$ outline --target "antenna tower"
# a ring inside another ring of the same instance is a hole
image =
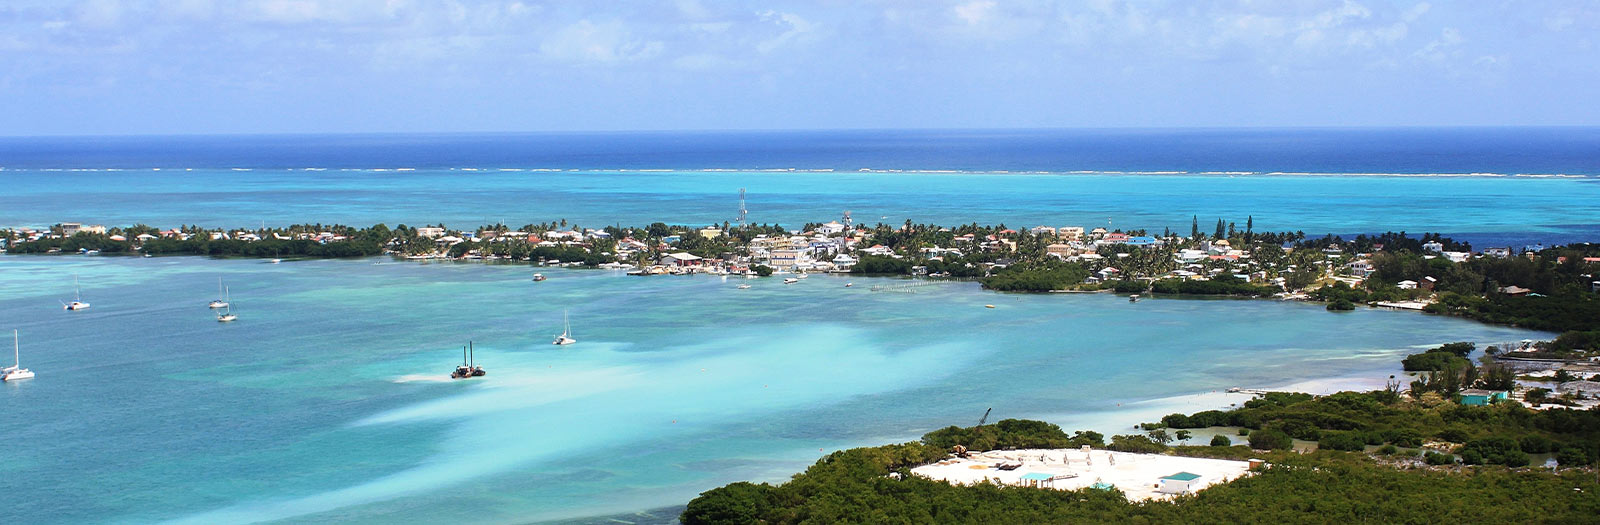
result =
[[[744,188],[740,188],[739,193],[739,210],[736,222],[741,230],[746,226],[747,215],[747,211],[745,199],[746,190]]]
[[[846,230],[850,230],[852,225],[851,211],[845,210],[843,214],[843,223]]]

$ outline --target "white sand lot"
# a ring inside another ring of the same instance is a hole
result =
[[[1182,472],[1197,474],[1201,477],[1192,484],[1193,490],[1199,490],[1211,485],[1226,482],[1248,474],[1248,462],[1241,461],[1093,450],[1086,452],[1079,449],[1030,449],[974,453],[969,459],[953,458],[911,469],[914,474],[959,485],[977,484],[987,480],[998,484],[1011,485],[1026,485],[1022,478],[1029,473],[1046,474],[1056,479],[1039,483],[1041,487],[1070,490],[1088,487],[1098,482],[1112,485],[1126,494],[1130,501],[1171,498],[1170,494],[1157,493],[1159,478]],[[996,464],[1021,462],[1022,466],[1013,470],[998,470]]]

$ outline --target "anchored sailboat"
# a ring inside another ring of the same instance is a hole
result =
[[[36,376],[31,370],[20,367],[20,361],[19,340],[18,331],[14,329],[14,346],[15,366],[0,369],[0,381],[12,381],[32,378]]]
[[[70,303],[64,303],[64,309],[70,311],[84,310],[89,308],[91,304],[81,301],[81,290],[78,283],[78,279],[76,275],[74,275],[75,299]]]
[[[218,322],[230,322],[237,319],[237,315],[231,312],[231,304],[225,300],[223,303],[224,312],[218,314],[217,319]],[[226,298],[228,293],[227,288],[224,288],[225,296]]]
[[[554,340],[552,344],[557,345],[568,345],[578,342],[571,337],[570,326],[566,312],[564,310],[564,331]]]
[[[209,303],[208,307],[214,309],[221,308],[225,308],[229,306],[229,302],[227,298],[227,290],[224,286],[221,278],[219,276],[219,291],[223,293],[224,297],[214,300]]]

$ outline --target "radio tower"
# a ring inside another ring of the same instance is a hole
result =
[[[736,222],[741,230],[745,228],[747,217],[747,211],[745,199],[746,190],[744,188],[740,188],[739,193],[739,210]]]
[[[843,214],[843,223],[846,230],[850,230],[852,224],[851,213],[849,210],[845,210]]]

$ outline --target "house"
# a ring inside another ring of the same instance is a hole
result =
[[[1159,485],[1156,492],[1167,494],[1186,494],[1204,487],[1200,481],[1201,476],[1197,474],[1186,472],[1181,472],[1159,478]]]
[[[1444,246],[1440,243],[1436,241],[1430,241],[1422,245],[1424,252],[1435,253],[1439,253],[1444,250]]]
[[[1508,392],[1502,391],[1495,391],[1479,389],[1466,389],[1461,392],[1461,397],[1460,404],[1465,405],[1482,406],[1505,401],[1508,397]]]
[[[771,266],[781,269],[786,269],[794,267],[802,261],[802,251],[794,249],[781,249],[779,250],[771,250],[769,258],[769,262]]]
[[[1419,282],[1417,287],[1423,290],[1430,291],[1434,290],[1438,280],[1432,276],[1428,276]]]
[[[1101,280],[1111,280],[1117,277],[1120,272],[1117,268],[1110,267],[1106,267],[1097,272],[1098,275]]]
[[[1047,235],[1053,237],[1057,235],[1057,228],[1041,225],[1030,229],[1031,233],[1037,236],[1043,236]]]
[[[843,270],[849,270],[857,261],[856,259],[848,255],[842,253],[835,256],[832,260],[833,267]]]
[[[1507,296],[1516,297],[1527,296],[1532,290],[1525,288],[1513,285],[1499,288],[1499,292]]]
[[[861,250],[865,255],[889,256],[894,253],[892,249],[880,244]]]
[[[1064,259],[1078,253],[1071,245],[1067,244],[1055,243],[1057,244],[1051,244],[1046,247],[1046,253],[1053,256]]]
[[[1057,233],[1058,237],[1068,240],[1077,240],[1083,237],[1084,233],[1084,228],[1075,226],[1065,226],[1057,229]]]
[[[1354,261],[1346,265],[1349,269],[1352,275],[1357,277],[1366,278],[1370,276],[1375,270],[1370,261],[1362,259]]]
[[[1418,289],[1418,282],[1410,280],[1403,280],[1397,283],[1397,288],[1402,289]]]
[[[438,238],[444,236],[446,232],[444,228],[440,227],[418,227],[414,229],[419,237],[434,238]]]
[[[817,227],[815,231],[827,235],[835,235],[841,233],[845,230],[845,226],[837,221],[831,221]]]
[[[720,228],[714,227],[710,227],[699,230],[699,233],[702,237],[710,239],[717,238],[721,236],[723,232]]]
[[[69,237],[76,235],[82,227],[81,223],[72,222],[70,223],[61,223],[60,228],[61,226],[62,236]]]

